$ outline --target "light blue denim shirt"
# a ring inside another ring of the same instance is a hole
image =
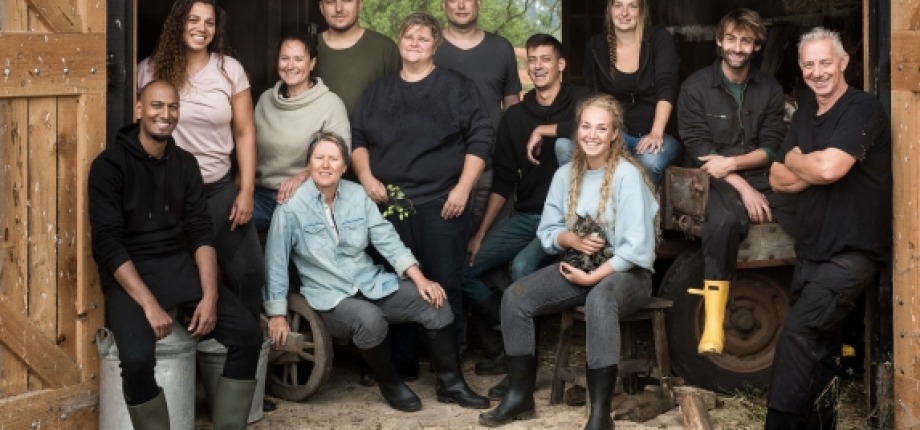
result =
[[[338,243],[327,219],[322,196],[312,179],[308,179],[295,193],[289,202],[276,206],[267,238],[265,251],[267,282],[263,295],[265,311],[269,315],[284,315],[287,311],[287,296],[290,283],[288,268],[291,261],[295,264],[302,285],[300,292],[314,309],[322,311],[333,309],[342,299],[361,293],[369,299],[379,299],[397,291],[399,282],[397,276],[374,264],[365,250],[372,243],[382,256],[401,274],[417,262],[410,250],[402,243],[392,224],[381,216],[377,206],[369,199],[361,186],[346,180],[340,180],[332,210],[333,217],[338,228]]]

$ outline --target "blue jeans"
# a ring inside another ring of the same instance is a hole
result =
[[[491,292],[489,288],[480,278],[485,273],[512,260],[511,279],[515,281],[539,269],[547,257],[539,241],[536,237],[536,232],[542,214],[516,213],[510,217],[501,221],[493,226],[484,237],[472,267],[466,264],[464,269],[463,290],[463,297],[471,301],[480,302],[488,298]]]
[[[652,153],[636,154],[636,148],[642,136],[634,136],[624,133],[623,135],[626,145],[630,152],[645,169],[654,184],[659,184],[666,168],[677,160],[681,153],[681,147],[675,138],[667,134],[663,135],[662,153]],[[571,161],[573,146],[571,139],[565,138],[560,138],[556,140],[555,149],[557,160],[560,166]]]
[[[649,300],[652,290],[651,272],[638,267],[624,272],[616,272],[606,277],[593,287],[587,288],[569,283],[559,272],[559,264],[552,264],[512,284],[502,297],[501,321],[505,351],[508,356],[536,355],[536,343],[534,317],[553,314],[582,304],[585,308],[587,368],[598,369],[619,363],[621,345],[619,319],[644,307]]]
[[[256,186],[254,189],[254,205],[253,209],[252,220],[258,232],[263,233],[268,231],[273,214],[277,204],[277,190]]]

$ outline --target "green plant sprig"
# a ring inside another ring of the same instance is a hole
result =
[[[394,215],[400,220],[404,220],[416,212],[410,199],[407,198],[398,185],[388,184],[386,187],[389,199],[387,207],[381,212],[383,217],[387,218]]]

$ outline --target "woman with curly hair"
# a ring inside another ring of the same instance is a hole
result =
[[[582,102],[577,110],[575,138],[577,142],[572,162],[559,168],[555,174],[548,193],[537,235],[547,253],[559,254],[568,249],[588,255],[608,252],[611,257],[593,271],[587,272],[564,261],[544,268],[512,284],[503,296],[501,315],[504,344],[509,368],[510,388],[496,409],[480,415],[480,425],[497,426],[534,416],[535,409],[533,397],[537,366],[534,318],[578,306],[585,306],[588,392],[590,396],[591,410],[586,429],[609,429],[613,427],[610,411],[610,402],[616,379],[620,352],[619,318],[643,307],[649,300],[652,290],[652,276],[658,232],[656,226],[658,208],[651,183],[625,147],[622,130],[622,109],[612,96],[603,94],[590,97]],[[580,235],[572,231],[577,218],[589,215],[603,225],[604,235]]]
[[[257,321],[261,302],[261,290],[264,284],[264,262],[257,234],[250,220],[252,216],[256,153],[252,103],[249,81],[241,64],[229,55],[225,40],[225,12],[212,0],[177,0],[167,16],[153,54],[138,65],[138,88],[153,80],[166,80],[179,90],[180,114],[178,124],[172,135],[177,145],[195,156],[204,182],[208,208],[215,234],[215,247],[222,274],[222,284],[238,295],[249,314]],[[231,153],[236,150],[236,179],[231,175]],[[242,392],[240,397],[251,397],[254,380],[247,396]]]

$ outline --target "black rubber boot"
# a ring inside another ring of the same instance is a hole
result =
[[[501,426],[516,420],[530,419],[535,416],[535,405],[533,397],[535,386],[537,366],[536,355],[527,355],[525,356],[507,356],[509,371],[508,375],[509,381],[509,389],[497,408],[479,415],[479,423],[484,426],[491,427]]]
[[[360,353],[373,372],[381,394],[390,406],[394,409],[406,412],[413,412],[421,409],[421,401],[413,391],[400,378],[391,361],[391,354],[389,341],[385,339],[381,344],[369,349],[359,349]]]
[[[770,408],[767,413],[764,428],[766,430],[805,430],[804,423],[805,418],[796,414],[784,412]]]
[[[509,377],[506,375],[499,383],[492,387],[488,391],[488,397],[493,400],[502,400],[508,391],[509,385]],[[507,356],[506,361],[507,363]]]
[[[456,344],[456,334],[453,323],[442,328],[424,331],[433,369],[437,376],[437,398],[440,403],[456,403],[464,408],[487,409],[490,405],[488,399],[473,392],[465,381],[459,360],[459,356]]]
[[[615,386],[618,370],[618,366],[614,365],[598,369],[593,369],[587,368],[586,373],[590,405],[590,414],[588,422],[586,423],[585,430],[612,430],[614,426],[610,408],[612,396]]]

